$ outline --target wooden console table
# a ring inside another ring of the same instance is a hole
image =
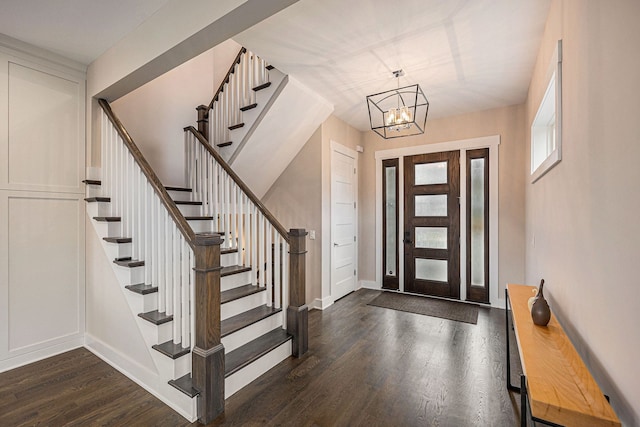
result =
[[[620,422],[607,400],[553,314],[547,327],[538,326],[533,323],[527,304],[529,298],[533,296],[533,286],[508,284],[505,291],[507,372],[507,386],[509,390],[519,391],[521,395],[521,426],[527,427],[527,412],[529,407],[532,420],[551,426],[621,426]],[[511,385],[510,380],[509,333],[509,304],[511,308],[516,339],[523,371],[520,388]]]

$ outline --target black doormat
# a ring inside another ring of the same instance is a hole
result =
[[[386,308],[440,318],[473,324],[477,324],[478,312],[478,305],[418,296],[389,292],[383,292],[367,304],[369,305]]]

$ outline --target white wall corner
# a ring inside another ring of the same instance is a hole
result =
[[[358,286],[359,290],[361,288],[377,290],[381,290],[381,286],[375,281],[367,280],[359,280],[358,282]]]
[[[311,308],[314,309],[323,310],[333,305],[334,301],[332,297],[330,296],[326,296],[328,297],[314,299],[313,303]]]

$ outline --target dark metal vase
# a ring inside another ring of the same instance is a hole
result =
[[[549,306],[543,294],[544,279],[542,279],[539,287],[538,292],[532,305],[531,314],[534,324],[541,326],[546,326],[550,320],[551,314]]]

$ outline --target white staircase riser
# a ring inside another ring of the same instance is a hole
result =
[[[125,289],[127,299],[132,310],[136,314],[149,312],[157,309],[158,305],[157,300],[157,293],[153,293],[145,295],[138,294]],[[144,321],[148,324],[150,322]]]
[[[292,342],[289,340],[273,350],[225,379],[225,400],[266,372],[282,361],[292,355]]]
[[[179,378],[191,372],[191,352],[176,359],[172,359],[159,352],[154,349],[150,349],[159,372],[167,381]]]
[[[104,237],[115,236],[121,236],[121,222],[105,222],[93,220],[93,217],[91,217],[97,232],[101,239]]]
[[[116,243],[106,242],[105,248],[107,251],[107,256],[111,259],[122,258],[127,257],[131,257],[132,251],[132,243]]]
[[[92,218],[96,216],[111,216],[110,207],[110,202],[91,202],[86,204],[87,208],[88,215]]]
[[[206,232],[210,232],[215,231],[213,228],[213,221],[209,220],[189,220],[188,222],[191,227],[195,233]]]
[[[142,334],[148,342],[149,347],[156,344],[160,344],[169,340],[172,339],[172,332],[173,322],[164,323],[160,325],[156,325],[141,318],[138,318],[139,323]]]
[[[231,253],[221,254],[221,266],[226,266],[239,265],[238,260],[238,254],[237,252],[233,252]]]
[[[185,216],[195,216],[202,215],[202,206],[200,205],[189,205],[177,204],[177,206],[182,214]]]
[[[228,318],[242,313],[249,310],[260,306],[266,304],[267,300],[266,295],[266,291],[262,291],[239,299],[222,304],[221,309],[221,320],[224,320]]]
[[[221,291],[225,291],[228,290],[251,283],[251,275],[252,271],[248,271],[246,272],[240,273],[227,276],[221,277]]]
[[[230,352],[251,341],[263,335],[272,330],[283,326],[283,316],[281,312],[271,316],[224,337],[221,340],[225,348],[225,352]]]
[[[191,201],[193,192],[175,191],[169,190],[167,191],[172,200],[177,201]]]
[[[99,185],[93,185],[89,184],[87,185],[86,186],[86,197],[97,197],[102,195],[101,192],[101,186]]]
[[[131,284],[142,283],[144,282],[144,267],[125,267],[118,265],[114,263],[113,265],[116,276],[119,282],[122,286]],[[131,291],[126,290],[127,293]]]

